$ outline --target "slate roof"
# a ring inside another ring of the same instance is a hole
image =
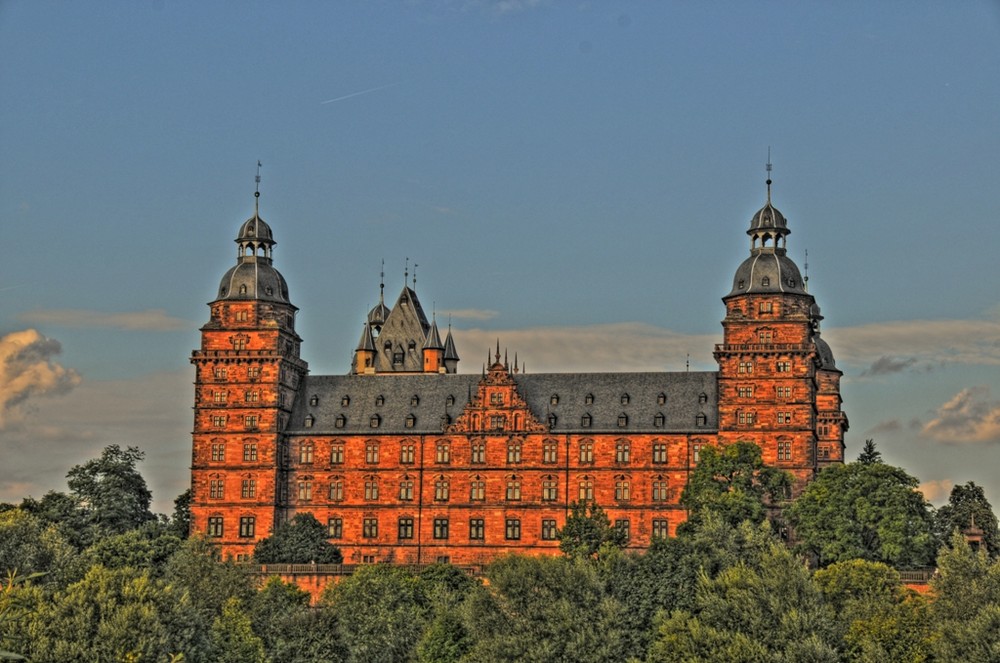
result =
[[[643,373],[566,373],[514,375],[518,390],[540,422],[546,423],[550,414],[557,416],[552,434],[657,433],[713,432],[717,430],[717,372]],[[402,374],[381,375],[307,376],[302,385],[286,432],[299,435],[342,434],[442,434],[442,416],[447,415],[452,422],[460,415],[482,378],[475,374]],[[589,414],[592,422],[588,428],[581,425],[584,416]],[[653,425],[657,415],[663,413],[663,426]],[[408,428],[405,421],[410,414],[415,417],[414,425]],[[379,416],[379,427],[371,427],[372,416]],[[699,414],[705,415],[705,424],[698,425]],[[619,425],[620,415],[625,415],[625,425]],[[342,415],[344,424],[338,428],[337,421]],[[659,403],[660,394],[665,394],[665,403]],[[307,417],[312,417],[312,426],[306,426]]]

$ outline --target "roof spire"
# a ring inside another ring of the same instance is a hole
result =
[[[404,281],[404,288],[407,287],[409,279],[409,268],[408,264],[410,259],[407,257],[405,258]]]
[[[412,282],[412,287],[414,291],[415,291],[417,280],[417,268],[419,265],[415,262],[413,271]]]
[[[262,166],[261,160],[257,160],[257,170],[255,178],[255,216],[259,216],[259,200],[260,194],[259,189],[259,185],[261,181],[260,171]]]
[[[380,280],[380,301],[379,299],[380,304],[384,304],[384,257],[381,261]]]
[[[808,261],[808,249],[805,249],[804,271],[803,284],[804,288],[808,293],[808,280],[809,282],[808,269],[809,266]]]
[[[767,194],[767,201],[769,205],[771,201],[771,186],[772,182],[771,175],[772,168],[771,157],[771,149],[768,145],[768,157],[766,165],[767,179],[766,178]]]

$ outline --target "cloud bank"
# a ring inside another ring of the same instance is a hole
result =
[[[949,443],[1000,443],[1000,401],[993,400],[989,386],[980,385],[964,389],[938,408],[934,418],[923,426],[922,433],[938,441]]]
[[[66,369],[52,359],[62,351],[58,341],[44,336],[33,328],[10,333],[0,338],[0,431],[20,421],[29,399],[65,393],[80,383],[80,376],[71,369]]]
[[[73,328],[92,328],[115,329],[126,331],[170,331],[189,330],[194,326],[188,321],[170,316],[162,309],[149,309],[144,311],[116,313],[71,309],[49,309],[32,311],[20,314],[18,319],[29,324],[58,326]]]

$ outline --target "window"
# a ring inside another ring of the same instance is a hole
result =
[[[240,518],[239,535],[242,538],[252,538],[255,534],[255,517],[251,516],[243,516]]]
[[[343,536],[343,522],[342,518],[336,517],[332,517],[328,519],[328,538],[335,539],[341,539]]]
[[[253,380],[259,379],[261,376],[261,366],[252,366],[247,368],[247,373],[248,379]]]
[[[213,392],[213,402],[218,403],[225,403],[227,400],[227,392],[225,391],[217,390]]]
[[[411,406],[414,407],[418,406],[420,401],[419,396],[415,394],[415,395],[411,396],[410,403]]]
[[[505,419],[504,415],[491,415],[490,418],[490,429],[493,430],[499,431],[504,429]]]
[[[366,463],[371,464],[377,464],[379,461],[379,443],[372,441],[366,442],[365,459]]]
[[[625,405],[629,404],[630,400],[630,396],[626,393],[621,395],[620,399],[621,405]]]
[[[578,497],[579,501],[593,501],[594,497],[594,486],[592,478],[588,476],[580,478],[578,485],[579,490],[578,493]]]
[[[615,463],[630,463],[630,442],[626,440],[618,440],[616,443],[616,448]]]
[[[378,428],[380,424],[381,419],[379,415],[372,415],[370,418],[370,428]]]
[[[255,403],[260,401],[260,392],[256,390],[250,390],[245,392],[245,402],[251,403]]]
[[[818,456],[820,460],[829,460],[831,457],[831,453],[829,448],[825,447],[820,447],[818,450]]]
[[[312,442],[301,442],[299,450],[299,460],[300,464],[313,464],[314,446]]]
[[[415,415],[411,414],[408,414],[405,419],[404,424],[405,428],[411,428],[415,427],[416,419]]]
[[[315,417],[314,416],[310,414],[305,417],[304,422],[304,426],[307,428],[312,428],[315,421]]]
[[[776,371],[780,373],[786,373],[791,372],[791,365],[790,361],[785,360],[781,360],[777,362]]]
[[[231,340],[234,350],[245,350],[247,346],[248,339],[249,338],[243,335],[233,336]]]
[[[404,353],[401,351],[395,351],[392,356],[392,361],[393,365],[402,365],[404,362]]]
[[[347,419],[342,413],[336,417],[334,424],[336,428],[344,428],[346,425]]]
[[[224,367],[215,367],[213,373],[215,379],[219,380],[223,380],[227,379],[227,369]]]
[[[558,498],[558,482],[555,476],[551,475],[547,475],[543,477],[542,484],[542,501],[556,501]]]
[[[657,396],[657,404],[662,406],[666,404],[667,397],[665,393],[664,392],[660,392]]]
[[[669,535],[669,523],[667,520],[657,519],[653,520],[652,534],[653,538],[667,538]]]
[[[519,440],[508,442],[507,449],[507,463],[520,463],[522,459],[521,452],[522,454],[522,446]]]
[[[615,521],[614,526],[615,528],[624,533],[624,537],[626,542],[628,542],[630,538],[630,521],[627,519],[619,519]]]
[[[341,406],[344,407],[348,407],[350,403],[350,398],[348,395],[344,395],[341,399]]]
[[[626,427],[628,423],[628,418],[626,414],[623,413],[618,415],[618,427]]]
[[[490,395],[490,405],[504,405],[504,394],[500,392],[492,392]]]
[[[755,412],[751,411],[738,411],[738,420],[739,424],[744,425],[750,425],[754,424],[755,420]]]
[[[739,398],[752,398],[754,389],[753,386],[739,386],[737,390]]]
[[[241,497],[244,499],[251,499],[256,497],[256,480],[252,478],[245,478],[242,480],[241,491]]]
[[[615,477],[615,500],[624,501],[630,500],[631,496],[630,484],[630,480],[622,474]]]
[[[362,564],[373,564],[377,561],[375,555],[362,555]]]
[[[759,304],[759,313],[773,313],[773,303],[769,301],[760,301]]]
[[[405,476],[400,482],[399,495],[399,499],[403,501],[410,501],[413,499],[414,489],[414,481],[409,476]]]
[[[220,462],[225,460],[225,442],[219,442],[217,443],[212,443],[211,448],[211,460],[214,462]]]
[[[227,420],[225,415],[212,415],[212,425],[217,428],[222,428],[226,426],[226,422]]]
[[[470,501],[481,501],[485,499],[485,482],[478,475],[470,482]]]
[[[378,538],[378,523],[377,518],[363,518],[363,527],[362,534],[363,538]]]
[[[579,459],[580,463],[594,463],[594,443],[591,441],[581,441],[579,449]]]
[[[208,537],[217,538],[223,536],[223,520],[222,516],[209,516],[207,523],[207,528],[206,532]]]
[[[708,399],[708,395],[704,392],[703,392],[699,394],[698,400],[699,404],[703,404],[707,403]]]
[[[585,397],[584,401],[586,405],[590,405],[594,403],[594,396],[592,393],[588,393]]]
[[[344,444],[336,443],[331,446],[331,450],[330,463],[333,465],[339,465],[344,463]]]
[[[692,463],[697,464],[700,460],[700,453],[703,445],[700,443],[694,443],[691,448],[692,456]]]
[[[450,494],[450,484],[448,479],[442,475],[443,476],[438,476],[434,483],[434,499],[437,501],[448,501]]]
[[[344,497],[344,480],[340,477],[333,477],[330,479],[329,490],[329,499],[336,502],[343,501]]]
[[[654,427],[663,427],[665,424],[665,415],[662,413],[657,413],[654,417]]]
[[[556,415],[554,414],[549,414],[548,417],[548,424],[550,428],[554,428],[556,426],[558,419]]]
[[[542,525],[541,536],[542,540],[556,540],[558,535],[556,520],[546,519],[542,519]]]
[[[220,478],[210,480],[210,492],[209,499],[223,499],[224,495],[224,479]]]
[[[401,517],[398,521],[398,537],[400,540],[411,539],[413,538],[414,530],[414,521],[412,517]]]
[[[765,287],[769,286],[770,285],[770,281],[769,277],[765,276],[761,278],[761,285]]]
[[[478,518],[469,519],[469,540],[484,540],[485,528],[484,519]]]
[[[253,430],[257,429],[259,424],[259,420],[258,415],[244,415],[244,425],[245,429],[249,430]]]
[[[776,394],[777,398],[783,399],[787,399],[791,398],[792,394],[792,390],[790,386],[777,386],[776,389]]]
[[[700,427],[707,425],[707,415],[703,413],[699,413],[696,417],[696,425]]]
[[[779,424],[790,424],[792,421],[792,413],[780,411],[776,413],[776,422]]]
[[[652,502],[665,502],[669,501],[669,487],[668,480],[663,475],[659,475],[654,478],[652,485]]]
[[[779,461],[790,461],[792,458],[792,443],[788,440],[778,440],[778,446],[777,453]]]
[[[248,315],[246,310],[239,310],[235,312],[235,320],[239,322],[244,322],[248,320]]]
[[[552,394],[550,397],[550,404],[553,405],[558,405],[559,401],[559,396],[556,394]]]
[[[543,443],[543,447],[542,462],[546,464],[555,464],[558,460],[558,443],[553,440],[545,440]]]
[[[506,540],[520,540],[521,536],[521,520],[514,518],[506,519],[505,536]]]
[[[376,477],[370,476],[365,478],[364,487],[364,499],[368,501],[374,501],[378,499],[379,491],[378,481]]]
[[[433,522],[433,538],[439,540],[447,540],[449,537],[449,520],[446,518],[436,518]]]
[[[753,361],[740,361],[738,365],[738,373],[753,373]]]
[[[758,330],[758,342],[761,344],[769,344],[773,342],[773,332],[770,330]]]
[[[519,477],[515,476],[511,476],[508,480],[506,486],[506,499],[509,501],[519,501],[521,498],[521,481]]]
[[[450,444],[446,442],[437,442],[436,449],[435,462],[445,464],[450,463]]]
[[[668,463],[668,457],[667,444],[659,442],[661,443],[654,443],[652,447],[652,459],[653,463]]]
[[[453,395],[449,395],[446,399],[446,406],[449,407],[454,406],[455,402],[455,398]]]
[[[311,501],[313,485],[311,479],[305,479],[298,482],[298,500],[304,502]]]

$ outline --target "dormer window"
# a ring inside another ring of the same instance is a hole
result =
[[[594,403],[594,396],[592,393],[588,393],[585,397],[585,404],[590,405]]]
[[[311,415],[309,415],[305,418],[304,423],[306,428],[312,428],[315,421],[315,417]]]
[[[387,352],[391,351],[392,347],[392,346],[391,342],[387,340],[384,344],[384,350]]]
[[[703,413],[699,413],[696,418],[696,425],[700,427],[707,425],[707,416]]]
[[[630,396],[626,393],[621,395],[620,401],[622,405],[626,405],[629,404],[630,400]]]
[[[592,417],[589,413],[585,414],[581,417],[581,427],[585,428],[589,428],[592,423]]]
[[[559,401],[559,396],[556,394],[552,394],[550,397],[550,404],[553,405],[558,405]]]
[[[408,414],[405,420],[405,428],[413,428],[415,425],[416,419],[413,414]]]
[[[454,406],[455,402],[455,398],[453,395],[449,395],[446,399],[446,406],[449,407]]]
[[[410,405],[414,407],[419,405],[420,400],[418,395],[413,395],[412,397],[411,395]]]
[[[380,407],[384,405],[385,401],[385,399],[383,395],[378,395],[375,399],[375,405],[376,407]]]
[[[344,407],[348,407],[350,403],[350,397],[346,395],[344,395],[341,400],[341,406]]]
[[[378,428],[382,419],[377,415],[372,415],[370,418],[370,428]]]
[[[246,294],[247,292],[247,288],[245,284],[244,284],[240,286],[239,290],[239,294]]]
[[[309,402],[310,406],[317,406],[319,400],[317,395],[314,395],[310,397],[310,401]]]
[[[336,417],[335,422],[335,427],[339,429],[345,427],[347,421],[345,416],[341,414]]]
[[[654,417],[654,427],[663,427],[665,423],[665,415],[662,413],[657,413]]]
[[[703,404],[708,402],[708,398],[707,393],[703,392],[699,395],[699,403]]]
[[[408,350],[411,351],[415,351],[416,347],[416,345],[415,341],[411,340],[408,343]]]
[[[549,414],[548,417],[548,425],[552,428],[556,426],[557,420],[557,416],[554,414]]]
[[[658,405],[662,405],[666,404],[667,397],[665,393],[664,392],[660,392],[657,397],[657,403]]]
[[[770,281],[769,277],[765,276],[766,277],[763,277],[761,281],[761,286],[766,287],[770,286]]]
[[[741,279],[738,282],[738,289],[742,289],[741,290],[745,288],[745,280]]]
[[[626,427],[628,423],[628,418],[626,414],[623,413],[618,416],[618,427]]]

